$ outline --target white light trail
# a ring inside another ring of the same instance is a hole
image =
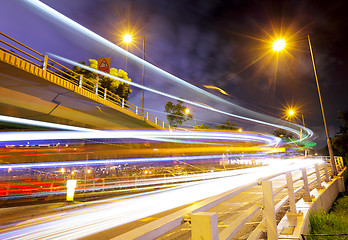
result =
[[[167,97],[188,103],[192,105],[196,106],[226,115],[230,116],[244,120],[274,127],[284,129],[297,135],[300,136],[300,131],[291,128],[286,126],[271,123],[238,115],[230,113],[198,103],[188,100],[169,94],[147,87],[141,85],[133,82],[128,81],[123,79],[92,68],[74,61],[65,58],[54,54],[48,54],[52,57],[73,65],[75,65],[85,69],[108,77],[128,84],[148,91]],[[292,141],[295,142],[304,140],[308,138],[313,134],[311,130],[305,127],[296,124],[290,123],[293,125],[303,129],[309,135],[302,134],[305,136],[298,140]],[[283,120],[277,119],[279,122]]]
[[[26,119],[21,118],[13,117],[8,116],[0,115],[0,121],[19,124],[26,125],[27,125],[50,128],[67,130],[80,131],[87,131],[91,132],[91,131],[95,132],[99,130],[97,130],[85,128],[72,126],[54,123],[45,122],[41,121]]]
[[[19,141],[51,140],[74,139],[150,139],[159,139],[162,141],[165,139],[169,141],[172,139],[201,139],[199,140],[205,139],[209,142],[210,140],[256,142],[266,144],[263,146],[272,147],[277,147],[281,140],[281,139],[272,135],[260,134],[253,133],[225,132],[185,131],[170,131],[148,130],[100,130],[95,132],[91,135],[90,131],[48,131],[14,132],[5,132],[0,135],[0,141],[5,143]]]
[[[248,169],[233,171],[225,171],[231,175],[223,178],[185,184],[183,187],[178,187],[152,194],[146,193],[142,195],[128,199],[109,199],[102,204],[53,215],[49,217],[32,219],[32,220],[0,231],[0,238],[5,239],[77,239],[103,231],[159,213],[213,196],[221,194],[227,191],[250,183],[257,182],[264,177],[312,166],[316,163],[322,163],[322,160],[314,160],[292,159],[294,160],[274,161],[272,165],[255,169]],[[236,176],[237,173],[241,174]]]
[[[66,26],[75,31],[101,44],[109,49],[126,56],[128,59],[141,64],[150,69],[166,77],[171,80],[190,88],[215,100],[229,105],[247,114],[253,115],[253,116],[263,120],[258,120],[229,113],[216,109],[212,109],[206,106],[191,101],[180,99],[181,100],[196,106],[241,119],[278,128],[284,129],[297,135],[300,136],[300,131],[296,129],[302,129],[308,134],[303,134],[304,138],[297,140],[299,141],[303,140],[313,135],[311,130],[305,127],[291,123],[269,116],[246,109],[225,100],[199,88],[149,63],[121,48],[90,30],[67,17],[43,3],[37,0],[22,0],[26,5],[37,11],[39,15],[44,15],[49,17],[49,19],[59,25]],[[177,99],[179,99],[172,95],[166,94],[161,95]],[[284,126],[286,124],[297,128],[295,129]],[[279,124],[269,123],[269,121],[277,122]],[[150,88],[142,88],[150,91]],[[143,87],[137,86],[141,88]]]

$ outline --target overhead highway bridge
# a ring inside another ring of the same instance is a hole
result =
[[[72,72],[67,68],[54,61],[4,34],[0,33],[2,38],[0,48],[0,111],[2,115],[17,117],[63,124],[82,127],[98,129],[132,129],[147,128],[170,129],[167,124],[142,109],[110,92],[106,89],[89,85],[86,79]]]

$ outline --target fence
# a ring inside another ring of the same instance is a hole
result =
[[[247,240],[259,239],[263,232],[267,232],[267,239],[278,239],[278,235],[276,214],[286,205],[289,204],[289,213],[297,214],[295,195],[302,191],[304,201],[313,201],[310,193],[310,189],[315,187],[322,188],[322,182],[330,180],[329,174],[333,174],[329,164],[325,161],[321,164],[315,164],[313,172],[306,172],[312,168],[304,168],[298,171],[290,172],[285,172],[259,180],[258,182],[254,182],[229,191],[223,194],[209,198],[191,206],[142,226],[131,231],[114,238],[112,240],[127,239],[154,239],[178,227],[186,221],[191,221],[191,234],[193,240],[200,239],[207,239],[218,240],[232,239],[239,231],[251,218],[257,214],[263,214],[263,218],[250,234]],[[217,214],[204,212],[229,199],[258,185],[262,185],[262,200],[257,202],[251,207],[245,211],[227,227],[219,233],[218,231]],[[272,181],[282,176],[286,178],[286,183],[282,186],[276,189],[273,188]],[[336,166],[339,172],[344,169],[343,160],[339,157],[335,157]],[[274,197],[285,190],[287,195],[275,204]],[[300,177],[293,179],[294,175],[300,175]]]
[[[118,96],[106,88],[101,87],[98,83],[98,79],[92,81],[75,72],[63,65],[51,59],[46,55],[42,54],[1,32],[0,31],[0,36],[3,36],[5,40],[0,39],[1,46],[0,47],[0,60],[21,68],[66,88],[71,89],[75,89],[74,86],[78,88],[77,92],[91,98],[91,94],[96,95],[91,99],[96,99],[95,96],[100,100],[105,100],[104,102],[115,104],[122,108],[134,113],[139,116],[143,117],[144,120],[154,123],[155,125],[165,129],[170,129],[170,126],[166,123],[135,105]]]

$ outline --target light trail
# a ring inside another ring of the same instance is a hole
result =
[[[273,127],[284,129],[295,134],[300,137],[300,131],[296,129],[302,129],[308,134],[304,134],[303,138],[296,141],[301,141],[313,135],[313,132],[309,129],[300,125],[291,123],[269,116],[246,109],[225,100],[199,88],[147,62],[139,58],[102,37],[79,24],[43,3],[37,0],[23,0],[22,2],[24,3],[35,11],[41,16],[43,15],[48,16],[49,20],[54,22],[62,26],[66,26],[71,29],[95,41],[119,54],[125,55],[131,60],[168,78],[169,79],[187,87],[216,101],[224,103],[234,107],[235,110],[239,110],[246,114],[248,114],[263,120],[259,120],[229,113],[216,109],[207,108],[206,106],[188,100],[180,99],[181,100],[190,104],[210,110],[237,118]],[[161,93],[161,95],[176,99],[178,99],[176,96]],[[135,85],[132,83],[132,85],[150,91],[150,88]],[[289,125],[297,128],[295,129],[286,126],[284,125]],[[102,75],[109,76],[108,74],[102,73]],[[112,76],[113,79],[121,80]],[[151,89],[152,93],[156,91]],[[272,121],[278,124],[268,122]],[[70,63],[74,61],[68,60]],[[131,85],[131,82],[126,82]],[[156,93],[160,94],[158,90]],[[86,66],[83,67],[87,70]],[[95,69],[94,72],[98,72]]]
[[[175,156],[157,157],[137,158],[115,159],[93,160],[72,161],[58,162],[47,162],[33,163],[11,164],[1,164],[0,169],[4,169],[6,170],[10,168],[13,170],[17,169],[41,168],[63,167],[84,166],[93,166],[114,164],[137,163],[157,162],[180,161],[194,161],[214,159],[221,159],[222,154],[215,155],[208,155],[186,156]],[[230,155],[227,157],[234,156],[240,156],[236,154],[234,155]],[[246,155],[248,154],[243,154]]]
[[[152,194],[146,193],[133,198],[120,200],[119,198],[109,199],[102,202],[103,204],[53,215],[49,217],[31,219],[30,221],[4,228],[0,232],[0,238],[7,239],[77,239],[150,216],[162,212],[226,192],[230,189],[236,188],[259,180],[265,177],[276,174],[312,166],[316,163],[322,163],[322,160],[314,160],[292,159],[294,160],[274,161],[272,165],[255,169],[246,169],[235,171],[226,171],[226,177],[198,182],[185,184],[180,187],[159,191]]]
[[[193,131],[170,131],[148,130],[100,130],[93,132],[92,136],[90,132],[84,131],[47,131],[25,132],[5,132],[0,135],[0,142],[3,145],[10,144],[11,142],[22,141],[49,140],[83,139],[148,139],[146,138],[154,139],[158,139],[170,141],[172,139],[187,139],[185,140],[206,139],[208,142],[214,140],[254,142],[263,143],[268,147],[277,147],[281,141],[279,137],[263,134],[231,132]]]
[[[0,115],[0,121],[25,125],[29,125],[33,126],[50,128],[66,130],[79,131],[87,131],[91,132],[91,131],[95,132],[99,130],[97,130],[85,128],[72,126],[54,123],[45,122],[41,121],[27,119]]]
[[[238,115],[230,113],[202,104],[198,103],[188,100],[169,94],[150,88],[141,85],[133,82],[130,82],[121,78],[120,78],[92,68],[71,60],[65,58],[54,54],[49,54],[50,56],[70,64],[75,65],[95,73],[106,76],[113,79],[120,81],[139,88],[161,95],[170,98],[185,102],[195,106],[210,110],[216,112],[233,117],[252,122],[265,125],[283,129],[293,133],[299,136],[303,136],[302,138],[294,141],[295,142],[302,141],[312,136],[313,132],[309,129],[297,124],[289,123],[300,128],[307,132],[307,136],[306,134],[301,135],[299,130],[296,130],[286,126],[282,125],[274,124],[267,122]],[[242,109],[245,111],[251,111],[246,109]],[[278,119],[279,122],[284,120]],[[289,124],[287,121],[283,123]],[[237,105],[232,104],[236,107]],[[264,116],[263,114],[260,115]],[[271,118],[270,116],[267,117]]]

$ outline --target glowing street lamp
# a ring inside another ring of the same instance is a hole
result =
[[[123,41],[128,44],[132,41],[132,36],[129,34],[125,34],[127,35],[124,35]]]
[[[292,119],[296,117],[296,113],[294,109],[290,108],[286,109],[286,120],[289,120],[291,122]]]
[[[288,116],[293,116],[295,114],[294,110],[290,109],[288,112]]]
[[[278,51],[280,51],[284,49],[286,44],[285,45],[285,40],[281,39],[276,40],[273,44],[273,50]]]
[[[197,125],[196,122],[196,111],[194,110],[193,109],[194,113],[195,127]],[[186,108],[185,111],[186,114],[189,114],[190,113],[190,109]]]
[[[310,35],[307,36],[308,40],[309,48],[311,56],[314,73],[316,82],[319,99],[320,103],[323,120],[326,134],[328,148],[330,156],[330,160],[333,173],[333,175],[337,175],[337,170],[334,159],[333,151],[326,122],[326,120],[320,91],[317,73],[313,52],[310,39]],[[281,39],[279,39],[273,43],[273,49],[276,51],[280,51],[284,49],[286,45],[285,41]]]
[[[134,38],[142,38],[143,40],[143,65],[142,80],[142,84],[144,87],[144,78],[145,70],[144,66],[145,58],[145,36],[132,36],[129,34],[125,34],[123,38],[123,40],[126,44],[127,42],[127,48],[128,48],[128,44],[131,43]],[[142,89],[142,111],[144,115],[144,89]],[[128,51],[128,49],[126,50]]]

